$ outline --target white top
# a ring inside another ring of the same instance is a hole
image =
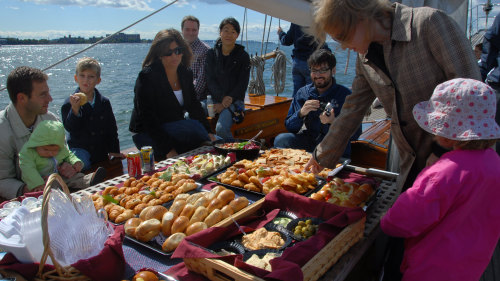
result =
[[[175,90],[173,91],[180,105],[183,106],[184,102],[183,99],[182,90]]]

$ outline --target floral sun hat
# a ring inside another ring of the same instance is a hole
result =
[[[495,139],[500,139],[500,126],[495,122],[496,102],[496,96],[494,90],[486,84],[477,80],[461,78],[457,78],[440,84],[436,87],[429,101],[420,102],[413,107],[413,115],[419,126],[429,133],[450,139],[461,141]]]

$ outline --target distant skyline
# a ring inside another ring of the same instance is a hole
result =
[[[103,36],[114,33],[171,2],[167,0],[0,0],[0,37],[12,37],[22,39],[55,39],[70,35],[74,37],[80,36],[86,38]],[[201,23],[200,30],[200,38],[204,40],[211,40],[218,37],[218,25],[223,18],[230,16],[234,17],[243,25],[244,8],[223,0],[181,0],[171,6],[123,32],[140,34],[142,39],[152,39],[159,30],[166,28],[175,28],[180,30],[180,23],[183,17],[190,14],[199,18]],[[249,40],[261,41],[265,15],[248,9],[248,30],[246,35]],[[275,41],[279,39],[276,33],[278,26],[278,19],[273,18],[269,41]],[[494,16],[500,12],[500,6],[493,6],[488,24],[491,25]],[[479,7],[479,28],[484,28],[484,12]],[[471,8],[487,1],[473,0]],[[289,22],[281,21],[282,28],[286,31],[289,26]],[[498,0],[491,2],[498,5]]]

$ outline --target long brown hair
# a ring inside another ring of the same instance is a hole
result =
[[[158,32],[155,37],[149,50],[147,55],[143,62],[142,66],[143,68],[152,64],[156,61],[161,59],[160,58],[163,54],[169,47],[172,42],[176,42],[178,46],[182,48],[182,52],[183,56],[180,63],[186,67],[190,67],[192,58],[192,52],[190,47],[183,38],[180,33],[180,32],[175,29],[165,29]]]
[[[353,34],[357,24],[363,20],[366,20],[370,23],[377,21],[385,26],[386,19],[393,13],[392,3],[388,0],[314,0],[314,20],[313,29],[315,34],[321,41],[325,41],[325,33],[336,34],[337,38],[333,38],[341,42],[348,41]]]

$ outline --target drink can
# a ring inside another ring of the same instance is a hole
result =
[[[154,161],[153,148],[150,146],[145,146],[141,148],[141,155],[143,166],[142,166],[144,174],[145,173],[146,173],[154,171]]]
[[[135,151],[133,152],[129,152],[127,155],[127,165],[128,173],[130,177],[137,177],[141,175],[142,175],[142,169],[140,153],[139,151]]]

